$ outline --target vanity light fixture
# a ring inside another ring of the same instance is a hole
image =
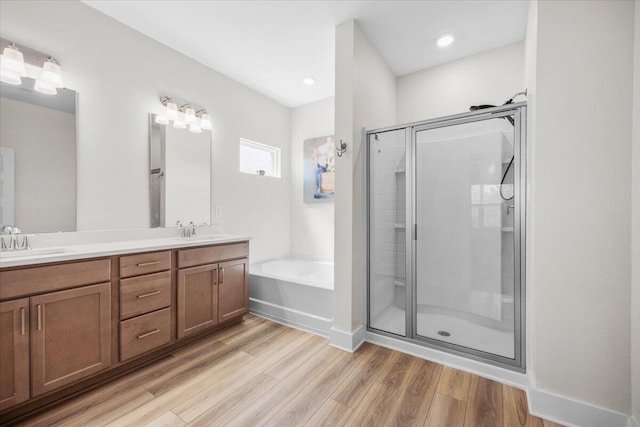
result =
[[[16,43],[12,43],[3,49],[0,65],[0,81],[14,85],[19,85],[22,83],[21,78],[26,76],[26,69],[23,55],[15,44]]]
[[[190,105],[186,104],[180,109],[184,109],[185,122],[193,125],[197,124],[195,111]]]
[[[39,80],[57,88],[63,88],[64,86],[61,69],[60,65],[52,57],[48,57],[46,61],[44,62],[42,72]]]
[[[165,112],[164,116],[168,119],[172,120],[176,120],[178,117],[178,110],[177,105],[171,98],[167,97],[163,97],[161,98],[161,102],[165,107]]]
[[[196,113],[200,115],[200,127],[203,129],[207,130],[211,130],[212,128],[212,124],[210,116],[206,110],[201,110]]]
[[[197,106],[193,106],[188,102],[178,99],[175,100],[167,96],[162,96],[160,101],[165,108],[163,113],[159,114],[155,114],[154,119],[155,124],[167,125],[172,122],[174,127],[180,129],[184,129],[188,127],[190,132],[195,133],[201,133],[203,129],[208,130],[212,130],[212,125],[211,118],[206,109]]]
[[[44,94],[51,95],[57,94],[57,88],[61,88],[64,86],[60,67],[51,56],[44,63],[40,78],[35,82],[34,89],[39,92]]]

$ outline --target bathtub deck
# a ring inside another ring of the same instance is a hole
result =
[[[329,346],[325,339],[251,315],[244,322],[187,348],[179,350],[169,357],[87,393],[26,421],[23,425],[136,425],[177,426],[190,425],[273,426],[408,425],[451,426],[558,426],[528,414],[526,396],[522,391],[499,383],[398,352],[366,343],[353,355]]]

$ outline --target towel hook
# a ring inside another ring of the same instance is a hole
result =
[[[338,147],[336,147],[336,153],[340,158],[346,152],[347,148],[347,143],[342,140],[341,139]]]

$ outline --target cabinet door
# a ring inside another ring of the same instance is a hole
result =
[[[111,362],[111,341],[110,282],[63,291],[54,292],[37,296],[31,298],[31,323],[32,395],[36,396],[91,375],[110,366]]]
[[[4,409],[29,399],[29,326],[29,298],[0,303],[0,410]]]
[[[197,267],[178,270],[177,277],[177,335],[179,339],[218,324],[218,273],[217,264]]]
[[[248,312],[249,307],[248,274],[248,259],[247,258],[225,262],[219,264],[219,320],[223,321],[228,319]]]

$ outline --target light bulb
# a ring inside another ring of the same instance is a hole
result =
[[[61,67],[50,57],[44,62],[40,78],[41,81],[50,85],[56,88],[60,88],[64,87],[61,71]]]
[[[207,113],[202,113],[201,118],[201,128],[203,129],[210,130],[212,129],[212,125],[210,117],[211,116]]]
[[[36,80],[34,87],[34,90],[43,94],[50,95],[56,95],[57,93],[57,89],[52,85],[46,82],[44,82],[40,80]]]
[[[169,124],[169,119],[166,117],[162,115],[156,115],[154,119],[155,123],[163,125],[165,125]]]
[[[185,110],[185,121],[190,124],[196,124],[196,118],[195,111],[192,107],[187,107]]]
[[[186,128],[186,124],[182,121],[176,119],[173,123],[174,128],[182,129]]]
[[[189,131],[193,133],[201,133],[201,128],[196,125],[192,124],[189,127]]]
[[[0,69],[0,81],[1,81],[8,84],[15,85],[21,85],[22,83],[21,77],[16,73],[10,70]]]
[[[3,49],[2,60],[0,64],[0,68],[4,71],[10,71],[17,74],[18,77],[26,77],[26,71],[23,54],[19,50],[13,43]]]
[[[168,119],[175,120],[178,118],[178,111],[177,106],[174,102],[170,101],[168,101],[166,105],[165,114],[165,115]]]

